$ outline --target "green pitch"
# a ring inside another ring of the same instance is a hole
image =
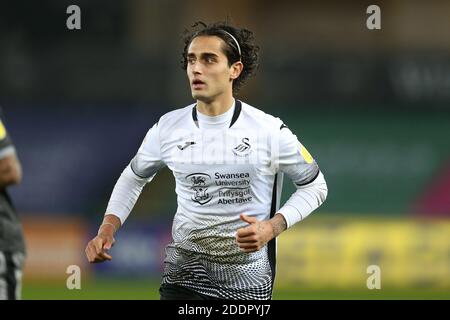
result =
[[[159,280],[126,280],[104,279],[98,279],[83,283],[80,290],[67,290],[65,280],[54,282],[47,282],[25,281],[23,285],[22,294],[22,299],[45,300],[124,300],[128,299],[135,300],[159,300],[159,295],[158,291],[159,285]],[[340,300],[350,300],[361,299],[365,300],[380,299],[443,299],[450,300],[450,292],[440,291],[423,291],[419,290],[407,291],[369,290],[359,291],[329,290],[306,290],[290,289],[275,289],[273,298],[277,300],[314,300],[318,299],[323,300],[335,299]]]

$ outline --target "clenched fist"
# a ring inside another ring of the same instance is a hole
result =
[[[240,219],[250,224],[243,228],[238,229],[236,235],[236,241],[241,250],[247,253],[258,251],[266,245],[269,241],[277,236],[286,229],[286,222],[284,218],[281,214],[276,214],[272,219],[268,220],[260,221],[255,218],[241,214]]]

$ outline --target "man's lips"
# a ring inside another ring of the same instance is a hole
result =
[[[200,80],[194,80],[193,79],[192,84],[193,89],[200,89],[206,85],[206,83]]]

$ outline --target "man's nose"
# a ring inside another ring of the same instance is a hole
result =
[[[193,64],[192,62],[191,69],[192,73],[196,74],[200,74],[202,73],[201,66],[198,62],[194,62]]]

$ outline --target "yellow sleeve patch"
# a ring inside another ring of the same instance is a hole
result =
[[[300,151],[300,152],[305,161],[309,164],[311,164],[313,162],[313,158],[306,148],[302,145],[301,144]]]
[[[0,119],[0,140],[3,140],[6,136],[7,135],[6,128],[4,126],[2,121]]]

